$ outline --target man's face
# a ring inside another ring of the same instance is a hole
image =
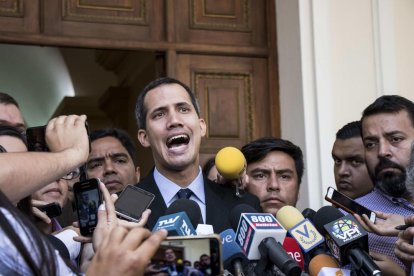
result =
[[[369,175],[365,161],[365,152],[363,143],[361,137],[352,137],[354,138],[342,139],[336,139],[332,151],[332,157],[334,161],[334,173],[336,186],[339,192],[343,193],[353,199],[357,198],[368,193],[373,187],[372,181]]]
[[[49,203],[56,202],[62,207],[63,207],[67,200],[68,196],[68,187],[67,180],[61,179],[60,179],[51,183],[32,194],[32,199],[37,200],[43,201]]]
[[[210,257],[206,255],[205,255],[200,258],[200,262],[202,266],[206,266],[210,265]]]
[[[104,183],[111,194],[122,191],[128,184],[136,184],[139,179],[139,167],[135,168],[133,161],[131,157],[126,149],[119,140],[111,136],[97,139],[91,143],[91,152],[89,155],[87,163],[87,172],[88,178],[99,178]]]
[[[166,249],[164,255],[165,253],[165,260],[168,262],[174,262],[176,258],[174,251],[171,249]]]
[[[280,208],[286,205],[295,206],[298,198],[299,187],[298,176],[296,170],[294,159],[284,152],[278,151],[272,151],[267,154],[265,158],[259,161],[248,164],[247,169],[247,173],[249,177],[249,181],[247,187],[248,191],[258,197],[261,203],[261,206],[264,212],[273,214],[275,215]]]
[[[368,170],[374,181],[375,185],[389,195],[397,197],[401,197],[406,191],[405,183],[406,175],[405,171],[409,164],[411,149],[411,145],[414,140],[414,128],[406,111],[403,110],[397,113],[382,113],[369,116],[363,119],[362,124],[363,141],[365,148],[365,154]]]
[[[10,125],[17,128],[18,129],[23,132],[25,130],[25,126],[23,118],[21,113],[19,109],[13,104],[0,104],[0,124],[5,124]]]
[[[144,104],[147,111],[146,120],[146,130],[140,129],[138,132],[138,138],[141,144],[145,147],[151,147],[155,164],[158,170],[164,174],[170,171],[175,171],[192,170],[199,167],[199,150],[201,142],[201,138],[205,135],[206,127],[204,120],[199,118],[189,96],[184,88],[177,84],[166,84],[153,89],[148,92],[145,97]]]

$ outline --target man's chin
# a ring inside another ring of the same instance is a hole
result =
[[[406,179],[406,175],[404,173],[400,174],[395,174],[391,176],[389,175],[386,177],[381,178],[376,181],[376,186],[385,193],[391,196],[396,197],[402,197],[407,191],[405,183]]]
[[[284,205],[280,204],[282,205],[274,206],[275,205],[270,206],[266,206],[262,207],[263,211],[263,212],[273,214],[275,216],[279,209],[283,207]]]

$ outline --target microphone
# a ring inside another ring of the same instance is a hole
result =
[[[154,232],[160,229],[164,229],[168,231],[168,236],[189,236],[196,235],[196,232],[193,226],[197,224],[201,219],[201,212],[198,204],[194,201],[186,199],[179,199],[174,201],[166,211],[164,216],[160,217],[153,228],[152,232]]]
[[[183,211],[187,214],[193,226],[197,225],[202,222],[202,217],[200,208],[198,204],[193,200],[182,198],[183,199],[178,199],[171,203],[171,204],[166,210],[164,215],[168,215],[176,213]]]
[[[237,225],[236,236],[236,242],[241,248],[249,260],[256,260],[260,259],[260,253],[257,249],[262,240],[269,237],[276,239],[279,242],[283,242],[286,235],[286,231],[277,221],[272,214],[266,213],[259,213],[252,207],[246,204],[240,204],[235,206],[230,213],[232,228],[236,228],[233,226]],[[234,222],[240,217],[238,224]]]
[[[296,240],[305,254],[309,252],[319,245],[324,243],[324,239],[322,235],[318,232],[314,225],[307,219],[306,220],[303,216],[295,207],[286,205],[279,209],[276,215],[279,222],[287,229],[289,234]]]
[[[379,268],[367,253],[368,249],[368,234],[358,222],[350,214],[343,216],[341,212],[332,206],[326,206],[315,214],[315,222],[318,221],[318,223],[328,220],[328,216],[332,215],[329,223],[322,225],[318,225],[319,228],[324,228],[326,233],[327,244],[333,256],[344,265],[351,263],[358,273],[364,275],[381,275],[381,272]]]
[[[351,274],[350,270],[344,269],[340,269],[339,265],[338,264],[333,257],[330,256],[325,254],[320,254],[312,258],[312,259],[309,264],[309,275],[312,276],[328,276],[335,275],[350,276]]]
[[[228,229],[220,233],[220,235],[222,242],[222,257],[224,268],[229,271],[235,275],[243,275],[243,267],[248,264],[248,260],[241,250],[238,244],[235,243],[235,233],[233,229]]]
[[[203,224],[202,218],[201,211],[198,204],[193,200],[186,199],[178,199],[173,202],[167,209],[165,213],[166,215],[176,213],[182,211],[186,212],[193,226],[196,226],[196,231],[195,229],[197,235],[207,235],[214,234],[213,226],[208,224]]]
[[[314,217],[316,213],[316,211],[314,211],[314,210],[310,208],[307,208],[302,211],[302,216],[303,214],[304,218],[309,219],[312,223],[313,221]]]
[[[264,213],[256,213],[254,209],[250,206],[245,204],[241,204],[234,207],[230,213],[231,214],[230,221],[233,228],[237,225],[236,238],[236,242],[240,247],[249,260],[259,260],[259,264],[255,268],[256,275],[262,275],[268,266],[269,262],[277,266],[284,274],[296,276],[301,274],[301,269],[297,263],[287,254],[281,244],[286,235],[286,231],[274,217],[272,214]],[[236,222],[239,217],[238,225]]]
[[[245,174],[246,166],[246,161],[244,156],[242,152],[238,149],[234,147],[225,147],[220,150],[216,155],[215,160],[215,165],[219,173],[225,178],[229,180],[238,180],[238,185],[236,185],[236,196],[240,196],[239,186],[241,186],[241,177]]]
[[[300,246],[296,240],[290,237],[286,237],[283,242],[283,247],[285,250],[290,256],[290,257],[298,263],[302,270],[303,272],[304,268],[304,256],[300,248]]]
[[[246,168],[246,161],[244,156],[240,150],[234,147],[225,147],[219,151],[216,155],[215,160],[215,164],[218,171],[221,175],[227,179],[232,180],[238,179],[244,172]]]

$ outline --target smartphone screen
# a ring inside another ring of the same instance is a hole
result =
[[[155,197],[155,195],[151,193],[137,187],[133,185],[128,185],[121,193],[118,198],[115,204],[116,213],[122,218],[131,221],[138,222],[142,215],[143,211],[149,207]]]
[[[355,201],[331,187],[329,187],[327,191],[327,193],[325,197],[326,200],[332,203],[336,206],[343,209],[349,213],[353,214],[355,213],[361,216],[363,215],[361,214],[366,214],[370,220],[374,223],[375,223],[376,218],[376,214],[372,211],[365,207],[361,205]]]
[[[145,271],[150,271],[155,274],[158,273],[165,273],[161,275],[222,275],[221,246],[221,241],[219,235],[211,235],[207,236],[201,236],[169,237],[164,241],[162,243]]]
[[[99,180],[94,178],[75,183],[73,188],[75,197],[76,207],[78,215],[79,225],[81,234],[85,236],[92,235],[93,232],[97,224],[97,214],[98,208],[102,201],[101,193],[99,187]]]

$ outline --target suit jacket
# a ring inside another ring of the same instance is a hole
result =
[[[256,196],[246,192],[242,198],[237,197],[235,194],[235,188],[223,186],[211,181],[204,176],[204,185],[206,205],[206,224],[212,225],[215,233],[219,233],[227,229],[231,228],[229,215],[232,208],[239,204],[248,204],[260,212],[261,212],[260,201]],[[159,189],[155,182],[153,175],[153,169],[149,175],[136,185],[138,187],[154,194],[155,196],[154,200],[149,207],[152,211],[147,223],[147,229],[152,230],[158,219],[165,214],[167,207]]]

